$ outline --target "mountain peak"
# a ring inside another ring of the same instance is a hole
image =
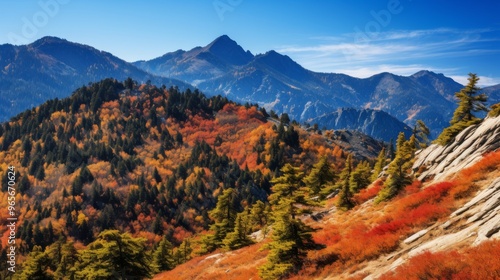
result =
[[[46,36],[37,40],[30,44],[30,46],[36,47],[38,46],[50,44],[67,44],[72,43],[64,39],[58,37],[52,36]]]
[[[250,51],[246,51],[239,45],[227,35],[223,35],[217,38],[204,48],[204,50],[211,53],[220,59],[225,61],[230,64],[237,65],[242,65],[246,64],[252,60],[253,56]]]
[[[413,77],[417,78],[421,77],[426,76],[440,77],[444,77],[444,75],[439,73],[440,74],[427,70],[422,70],[410,76]]]
[[[233,40],[232,40],[229,36],[224,34],[218,37],[215,40],[214,39],[210,45],[217,44],[238,44]]]
[[[302,68],[302,67],[288,56],[287,55],[283,55],[273,50],[271,50],[263,54],[261,54],[256,57],[257,59],[262,61],[271,66],[283,65],[284,66],[291,66],[298,67]]]

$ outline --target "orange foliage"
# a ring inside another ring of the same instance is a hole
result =
[[[386,213],[380,217],[374,222],[375,218],[354,222],[349,218],[344,225],[330,228],[330,226],[314,234],[314,240],[328,246],[313,257],[314,261],[319,265],[326,265],[330,264],[332,269],[340,271],[343,266],[350,265],[375,258],[382,254],[390,253],[397,248],[401,239],[428,223],[444,216],[450,212],[448,208],[448,193],[455,184],[448,182],[443,182],[432,185],[420,190],[421,182],[415,182],[406,188],[404,197],[400,197],[386,205]],[[357,203],[361,203],[375,196],[382,185],[379,180],[373,186],[362,191],[354,197]],[[342,262],[336,262],[337,258]]]
[[[354,195],[353,199],[355,203],[359,205],[375,197],[381,189],[383,186],[383,184],[381,180],[377,180],[373,185],[367,188],[363,189],[359,192]]]
[[[475,183],[478,181],[482,180],[487,173],[492,172],[499,169],[500,165],[500,149],[499,151],[493,152],[487,154],[480,160],[472,166],[461,171],[455,179],[457,183],[457,187],[451,191],[452,196],[456,199],[467,197],[477,191],[478,187]]]
[[[176,267],[173,270],[164,272],[155,276],[153,280],[168,279],[226,279],[237,280],[260,279],[257,268],[265,262],[267,250],[260,250],[262,244],[255,244],[235,251],[227,252],[216,252],[208,256],[202,256],[196,257],[187,262]]]
[[[326,246],[330,246],[335,244],[339,242],[341,238],[341,236],[337,227],[333,225],[328,225],[330,226],[325,227],[319,231],[314,232],[313,235],[313,239],[316,243],[325,245]]]
[[[335,227],[327,226],[313,235],[315,240],[329,247],[310,255],[310,259],[319,267],[325,267],[320,274],[345,271],[346,267],[354,265],[360,262],[378,257],[380,254],[389,253],[399,246],[400,240],[440,218],[447,216],[457,206],[463,203],[456,200],[469,197],[480,187],[479,181],[493,178],[500,166],[500,151],[487,154],[471,167],[462,171],[450,182],[438,182],[425,187],[417,181],[406,187],[404,191],[392,201],[373,206],[371,210],[358,213],[351,211],[347,212],[343,222],[338,223]],[[440,279],[498,279],[499,275],[491,274],[499,271],[499,262],[491,256],[500,255],[500,242],[467,250],[463,255],[457,252],[436,253],[432,254],[428,253],[414,258],[409,265],[403,267],[394,275],[390,275],[383,279]],[[378,181],[368,188],[355,195],[354,199],[357,204],[362,204],[375,196],[380,189],[382,182]],[[308,270],[303,270],[302,273],[319,274]],[[339,215],[337,220],[342,221],[343,215]],[[361,207],[371,207],[365,204]],[[446,262],[441,261],[446,258]]]
[[[484,243],[476,247],[469,248],[463,252],[453,251],[432,253],[426,252],[410,259],[408,263],[400,267],[393,273],[389,273],[379,278],[384,280],[397,279],[465,279],[500,279],[500,260],[498,257],[500,254],[500,241],[493,241]]]
[[[192,234],[184,229],[185,228],[180,227],[176,227],[174,230],[173,238],[180,243],[186,238],[188,238],[193,235]]]

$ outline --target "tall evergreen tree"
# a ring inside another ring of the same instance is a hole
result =
[[[24,195],[31,187],[31,184],[29,180],[28,175],[24,175],[26,176],[22,176],[20,181],[19,184],[18,189],[20,193]]]
[[[254,242],[248,237],[249,229],[249,215],[245,212],[238,213],[235,221],[234,230],[226,235],[225,239],[223,241],[225,248],[229,250],[233,250],[241,248],[248,245],[252,244]]]
[[[293,220],[298,215],[308,210],[302,207],[300,209],[296,204],[309,205],[313,205],[314,203],[308,199],[309,190],[302,182],[304,174],[299,168],[295,167],[288,163],[281,168],[282,176],[272,179],[271,182],[273,184],[272,193],[268,198],[269,202],[273,207],[279,205],[283,199],[288,198],[291,200],[292,208],[291,214]]]
[[[325,187],[333,185],[334,179],[335,181],[336,176],[326,156],[322,156],[319,160],[313,167],[308,176],[304,178],[304,182],[310,189],[311,195],[318,195]]]
[[[140,279],[152,276],[152,270],[150,266],[150,260],[146,252],[145,238],[133,238],[127,233],[121,233],[117,230],[107,230],[100,233],[97,240],[88,245],[88,248],[80,253],[80,257],[81,261],[78,266],[77,277],[85,279]]]
[[[413,129],[412,134],[415,135],[417,148],[421,149],[427,147],[429,143],[430,130],[425,124],[422,120],[417,120],[417,121]]]
[[[386,164],[386,152],[384,147],[380,152],[378,156],[373,169],[373,173],[371,177],[371,180],[372,182],[378,179],[379,176]]]
[[[210,211],[209,215],[215,222],[209,227],[214,233],[210,235],[206,235],[202,240],[202,251],[207,252],[213,251],[213,250],[222,246],[227,234],[233,231],[239,205],[236,199],[236,192],[233,188],[225,189],[222,194],[218,196],[218,199],[216,207]]]
[[[314,243],[311,236],[312,229],[304,224],[297,216],[303,213],[309,212],[307,207],[315,204],[308,199],[309,190],[303,186],[303,172],[287,163],[281,170],[283,175],[272,180],[273,185],[272,190],[273,193],[269,196],[269,200],[272,206],[273,219],[274,221],[273,226],[272,241],[265,246],[269,249],[267,261],[264,265],[259,268],[259,275],[265,279],[278,279],[290,273],[298,270],[301,266],[307,250],[314,247]]]
[[[191,255],[192,251],[191,242],[189,238],[185,238],[178,248],[178,250],[181,254],[181,259],[182,263],[187,262],[190,258],[191,260]]]
[[[353,208],[354,204],[352,200],[352,194],[350,185],[350,181],[352,169],[352,156],[353,155],[349,154],[345,162],[345,166],[340,175],[339,184],[339,189],[340,191],[338,195],[337,207],[344,209],[348,209]]]
[[[352,192],[352,193],[356,193],[360,191],[362,189],[368,186],[371,182],[370,178],[371,176],[371,168],[369,162],[365,161],[361,161],[352,172],[350,178],[350,188]]]
[[[283,198],[281,202],[273,208],[274,217],[273,230],[270,243],[266,244],[264,248],[269,250],[267,261],[263,266],[259,267],[259,276],[264,279],[281,279],[291,273],[298,271],[302,266],[304,258],[308,249],[312,249],[315,245],[311,235],[312,229],[304,224],[300,219],[293,219],[293,200],[289,198]]]
[[[248,217],[250,225],[250,230],[253,231],[257,230],[264,227],[268,224],[270,212],[269,205],[268,203],[266,207],[265,203],[259,200],[253,204],[250,213],[249,217]]]
[[[389,176],[384,185],[383,189],[379,193],[375,201],[377,203],[394,197],[402,188],[411,183],[412,179],[409,172],[413,162],[415,150],[415,137],[413,134],[407,142],[405,139],[404,133],[400,133],[398,137],[396,155],[394,160],[389,165],[387,172]]]
[[[441,145],[445,145],[452,141],[456,135],[469,126],[479,123],[481,119],[475,116],[473,112],[478,112],[483,111],[487,112],[488,110],[485,104],[487,100],[486,94],[480,92],[481,89],[476,85],[480,78],[475,74],[469,72],[468,84],[458,92],[454,94],[460,102],[457,108],[454,112],[452,120],[450,122],[450,126],[444,129],[437,139],[436,142]]]
[[[156,272],[164,271],[173,269],[175,266],[175,262],[173,254],[173,247],[165,235],[156,249],[153,254],[153,266]]]

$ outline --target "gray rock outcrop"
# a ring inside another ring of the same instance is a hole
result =
[[[471,166],[483,157],[482,155],[500,148],[500,117],[492,118],[488,117],[479,124],[467,128],[455,137],[455,141],[445,146],[434,144],[427,148],[418,152],[412,170],[417,171],[425,166],[425,170],[418,175],[419,180],[433,179],[435,181],[441,180],[466,168]]]

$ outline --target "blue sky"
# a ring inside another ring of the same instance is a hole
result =
[[[255,54],[273,49],[287,55],[305,67],[314,71],[344,73],[358,77],[366,77],[385,71],[408,76],[424,68],[447,75],[462,83],[469,72],[477,73],[481,78],[481,85],[500,84],[500,1],[433,1],[421,0],[329,1],[325,0],[307,1],[222,0],[146,1],[47,0],[25,1],[0,0],[0,43],[26,44],[48,35],[60,37],[72,41],[89,45],[108,52],[128,61],[153,58],[178,49],[188,49],[207,44],[220,35],[227,34],[243,47]]]

